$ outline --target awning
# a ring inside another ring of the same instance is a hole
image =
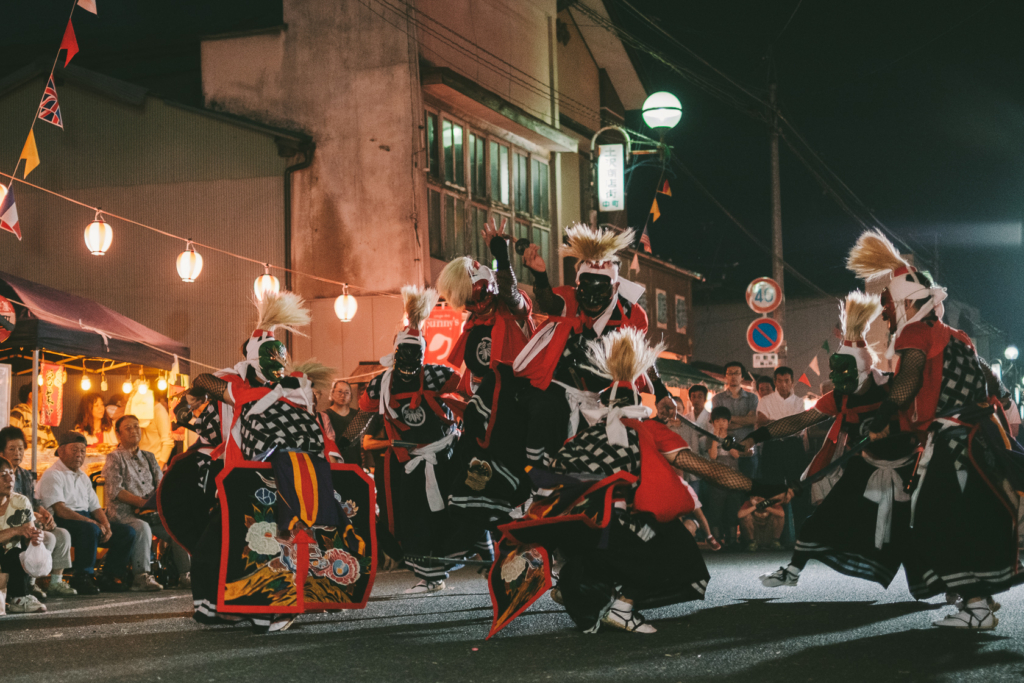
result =
[[[725,386],[722,382],[707,374],[681,361],[667,358],[657,358],[656,365],[658,372],[667,386],[687,387],[694,384],[703,384],[710,388],[717,389]]]
[[[14,302],[16,321],[10,336],[0,344],[0,361],[13,364],[16,373],[31,366],[31,351],[37,348],[64,356],[60,361],[75,367],[93,367],[92,361],[115,361],[171,371],[175,355],[180,359],[179,372],[188,374],[189,349],[175,341],[92,300],[70,294],[5,273],[0,272],[0,295]]]

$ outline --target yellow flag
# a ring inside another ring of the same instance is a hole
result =
[[[653,221],[655,222],[659,219],[661,214],[658,205],[656,196],[653,202],[650,213],[653,215]]]
[[[23,149],[20,158],[26,160],[23,178],[27,178],[28,174],[40,164],[37,148],[34,136],[34,131],[30,130],[30,132]]]

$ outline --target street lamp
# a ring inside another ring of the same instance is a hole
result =
[[[670,93],[662,91],[651,94],[645,101],[642,107],[642,117],[648,126],[663,133],[677,125],[681,119],[682,114],[681,103],[675,96]]]
[[[1010,344],[1004,351],[1004,355],[1007,360],[1011,361],[1015,361],[1019,356],[1019,350],[1017,346]]]

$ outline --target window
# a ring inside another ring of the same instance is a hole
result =
[[[549,188],[548,181],[548,165],[533,158],[532,163],[532,213],[541,220],[548,221],[550,217]]]
[[[510,205],[509,158],[509,147],[491,140],[490,145],[491,198],[492,201],[496,201],[506,205]]]
[[[644,309],[645,312],[649,311],[646,293],[646,288],[637,301],[637,305]]]
[[[677,332],[685,335],[688,322],[688,314],[687,303],[685,297],[676,294],[675,299],[675,327]]]
[[[439,158],[438,135],[438,116],[428,111],[426,117],[426,143],[428,163],[428,171],[430,175],[435,178],[439,177]]]
[[[465,187],[465,180],[464,176],[465,164],[463,153],[463,126],[454,123],[447,119],[443,119],[442,130],[444,157],[444,181]]]
[[[657,327],[662,328],[667,328],[668,324],[668,299],[667,294],[664,290],[656,289],[656,315]]]
[[[550,225],[550,173],[547,157],[515,147],[500,137],[471,129],[466,122],[453,115],[428,108],[425,114],[425,134],[427,149],[428,193],[427,222],[431,257],[447,261],[460,256],[469,256],[482,263],[493,264],[493,257],[481,234],[488,219],[493,218],[500,224],[503,217],[508,220],[507,232],[516,239],[524,238],[539,246],[541,256],[549,266],[558,259],[554,253]],[[526,275],[520,258],[513,255],[513,263],[520,278]]]
[[[529,165],[527,156],[517,153],[515,155],[515,208],[517,212],[523,214],[528,213],[528,198],[529,182],[528,173]]]
[[[476,198],[486,198],[486,172],[487,168],[485,162],[485,139],[471,132],[470,137],[470,190],[472,195]]]

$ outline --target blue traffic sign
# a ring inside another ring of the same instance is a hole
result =
[[[747,331],[747,343],[755,353],[772,353],[782,346],[783,338],[783,331],[780,324],[770,318],[759,318],[751,323]]]

